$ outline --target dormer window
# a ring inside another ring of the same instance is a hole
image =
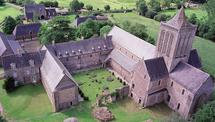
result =
[[[69,52],[67,51],[64,53],[67,55],[69,55]]]
[[[29,62],[30,66],[34,67],[35,65],[34,60],[29,60]]]
[[[10,65],[11,69],[14,69],[12,70],[16,69],[16,64],[15,63],[11,63]]]
[[[107,47],[108,46],[104,45],[104,48],[107,49]]]
[[[79,53],[82,53],[82,50],[79,49]]]
[[[95,51],[95,49],[96,48],[92,47],[92,50]]]

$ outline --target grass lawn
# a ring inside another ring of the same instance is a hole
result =
[[[2,88],[3,82],[4,81],[0,81],[0,100],[4,108],[5,113],[7,118],[11,121],[34,122],[62,122],[65,118],[72,117],[77,117],[80,122],[96,122],[96,120],[92,117],[91,112],[91,106],[93,102],[94,104],[96,94],[101,92],[101,89],[98,89],[99,87],[108,86],[111,91],[123,85],[115,78],[112,82],[106,80],[107,77],[111,75],[107,70],[103,69],[99,69],[74,75],[75,79],[82,84],[81,87],[85,95],[89,97],[90,101],[80,103],[79,105],[62,112],[54,113],[52,111],[51,104],[42,85],[35,85],[37,86],[30,85],[24,86],[18,89],[14,92],[8,95]],[[162,104],[161,105],[157,105],[151,108],[144,109],[140,109],[133,101],[128,98],[122,101],[108,105],[108,106],[115,116],[116,118],[115,122],[141,122],[150,119],[155,120],[153,121],[158,122],[162,119],[167,117],[170,115],[171,111],[168,107]],[[92,78],[93,74],[97,74],[94,78],[101,82],[101,84],[96,82],[92,82]],[[91,86],[88,85],[91,84]]]
[[[207,17],[207,12],[204,10],[200,8],[195,8],[191,9],[185,9],[185,12],[188,17],[189,17],[194,13],[195,13],[198,19],[205,19],[203,18]],[[160,13],[164,14],[169,15],[171,16],[174,16],[175,15],[177,10],[165,10]]]
[[[120,9],[122,7],[127,8],[125,7],[130,8],[135,8],[135,6],[136,0],[78,0],[84,3],[85,5],[85,6],[89,4],[90,5],[92,5],[94,9],[100,8],[98,9],[104,9],[104,5],[110,5],[111,9]],[[69,5],[72,0],[56,0],[59,2],[60,6],[67,7],[69,7]],[[45,1],[43,0],[34,0],[39,3],[41,1]]]
[[[201,57],[203,65],[203,69],[214,76],[215,76],[215,58],[214,54],[215,50],[215,43],[212,42],[208,40],[198,37],[196,37],[194,41],[193,47],[197,49]],[[155,38],[156,41],[159,31],[159,29],[160,23],[154,20],[143,17],[138,15],[134,13],[128,13],[124,14],[120,13],[115,13],[117,14],[112,14],[114,15],[113,18],[109,18],[113,21],[114,21],[119,24],[123,22],[124,21],[129,21],[133,23],[137,23],[145,25],[147,27],[148,33],[151,36]]]
[[[16,16],[21,14],[21,11],[17,10],[17,9],[7,5],[3,6],[0,6],[0,23],[3,21],[6,16],[9,16],[16,17]]]

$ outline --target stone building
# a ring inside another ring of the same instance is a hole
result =
[[[102,37],[88,39],[80,41],[74,42],[68,42],[50,45],[46,46],[48,49],[48,50],[52,51],[54,55],[58,57],[58,58],[65,66],[69,71],[70,73],[74,73],[82,70],[95,68],[100,67],[101,67],[104,62],[104,61],[112,50],[113,48],[111,41],[111,36],[107,36],[106,38],[100,38]]]
[[[50,19],[57,15],[55,8],[46,8],[45,5],[41,4],[26,4],[24,7],[24,16],[26,20],[33,20],[35,16],[36,17],[38,18],[36,19],[42,20],[46,19]]]
[[[172,19],[167,22],[161,22],[159,35],[156,46],[142,40],[118,27],[114,26],[107,36],[88,39],[75,42],[68,42],[56,44],[45,45],[41,48],[40,52],[36,52],[32,54],[23,52],[25,54],[20,53],[16,54],[13,53],[9,56],[3,56],[3,66],[6,76],[11,76],[27,83],[30,82],[34,83],[35,72],[26,73],[31,69],[35,69],[38,77],[37,78],[41,80],[52,104],[54,111],[59,111],[79,103],[79,87],[73,78],[71,74],[79,72],[79,71],[88,70],[99,67],[105,67],[109,69],[126,84],[129,86],[130,93],[129,94],[135,102],[139,103],[143,107],[148,107],[163,102],[167,104],[171,109],[177,112],[184,118],[188,118],[201,106],[208,101],[214,89],[214,84],[210,75],[201,70],[201,61],[196,49],[192,49],[192,43],[194,39],[196,30],[196,26],[189,23],[186,19],[183,6],[178,13]],[[10,51],[10,46],[4,46],[5,45],[9,45],[6,37],[6,41],[0,41],[3,45],[4,48],[0,50],[1,54],[2,54],[8,50]],[[13,74],[18,68],[21,73]],[[28,78],[28,75],[32,76],[32,80]],[[38,56],[30,56],[34,54]],[[34,63],[35,68],[32,67]],[[12,50],[18,50],[16,48]]]
[[[41,25],[40,23],[32,23],[30,24],[23,24],[17,25],[13,31],[13,35],[15,39],[15,40],[22,41],[31,41],[38,37],[38,35]]]
[[[115,27],[111,30],[109,34],[112,38],[114,48],[108,58],[107,63],[109,67],[122,77],[122,80],[127,83],[130,87],[130,96],[138,103],[143,107],[153,106],[158,103],[164,102],[172,109],[180,114],[183,118],[189,118],[196,110],[199,107],[209,99],[212,94],[214,87],[214,85],[210,75],[200,70],[201,66],[200,59],[196,50],[192,48],[192,43],[194,39],[196,30],[196,26],[189,23],[186,19],[185,13],[183,7],[172,19],[167,22],[161,22],[159,35],[156,47],[144,41],[139,39],[135,36],[131,35],[117,27]]]
[[[98,16],[88,16],[78,17],[74,20],[73,24],[76,28],[77,27],[81,24],[87,21],[88,19],[100,21],[107,21],[108,19],[108,17],[106,16],[100,15],[96,15]]]
[[[2,58],[2,64],[5,71],[5,76],[8,77],[12,77],[17,81],[19,81],[25,84],[34,83],[40,82],[40,69],[39,71],[41,64],[41,58],[42,52],[37,52],[33,53],[27,53],[11,55],[6,56]]]
[[[2,57],[9,55],[16,54],[24,53],[24,51],[19,43],[15,41],[13,36],[9,36],[4,34],[0,32],[0,65],[2,65]]]

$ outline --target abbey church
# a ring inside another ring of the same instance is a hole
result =
[[[214,89],[214,84],[212,79],[209,74],[201,70],[202,65],[197,50],[192,48],[192,44],[195,37],[196,30],[196,26],[188,22],[185,15],[183,6],[176,15],[172,19],[167,22],[161,22],[159,35],[156,46],[149,43],[127,32],[116,26],[104,37],[99,37],[78,41],[73,41],[55,44],[45,45],[36,52],[29,52],[23,49],[17,40],[12,36],[8,36],[0,33],[0,57],[1,57],[0,61],[4,69],[5,77],[12,77],[16,80],[26,84],[33,83],[42,83],[52,104],[53,108],[56,112],[77,104],[80,102],[79,87],[72,75],[78,72],[101,67],[107,68],[117,77],[121,79],[124,83],[130,87],[129,96],[142,107],[148,107],[163,102],[173,110],[178,113],[184,118],[188,118],[200,107],[209,100]]]

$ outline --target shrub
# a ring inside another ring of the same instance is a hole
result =
[[[109,11],[110,9],[110,5],[105,5],[104,7],[105,11]]]
[[[40,4],[42,4],[46,6],[47,7],[58,7],[58,5],[59,5],[57,1],[41,1]]]
[[[93,6],[91,5],[86,5],[86,9],[90,11],[94,10],[93,9]]]
[[[152,10],[148,10],[145,14],[146,17],[153,19],[155,15],[156,17],[157,14],[158,13]]]
[[[13,92],[16,88],[15,83],[15,82],[14,78],[10,77],[8,78],[4,81],[3,88],[4,89],[5,89],[7,93]]]
[[[168,20],[168,19],[171,17],[164,14],[159,14],[155,16],[154,15],[154,19],[157,21],[159,21],[159,22]]]

